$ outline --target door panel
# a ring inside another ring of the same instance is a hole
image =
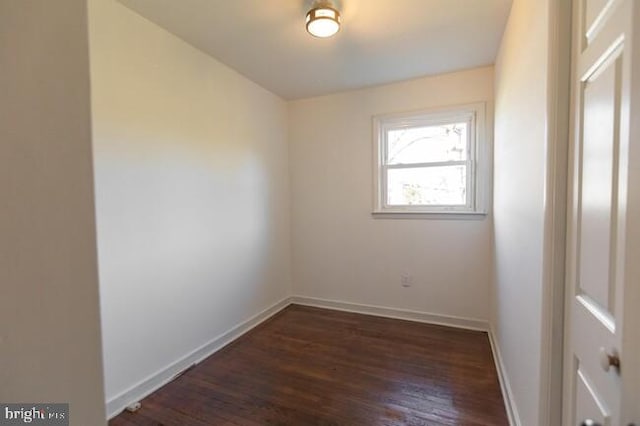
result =
[[[586,418],[593,420],[599,424],[605,426],[612,426],[611,421],[610,410],[606,403],[598,393],[595,386],[593,385],[584,371],[578,368],[575,377],[578,382],[576,386],[576,411],[581,413]]]
[[[601,347],[608,351],[618,347],[615,335],[604,322],[583,305],[582,299],[578,297],[574,303],[572,322],[579,326],[575,328],[573,349],[576,360],[575,366],[589,382],[599,396],[599,401],[610,411],[619,405],[620,390],[619,376],[613,368],[607,373],[600,367],[600,359]],[[585,414],[581,413],[582,419],[589,418]]]
[[[585,45],[590,43],[590,42],[597,34],[604,20],[606,14],[615,1],[616,0],[584,0],[583,9],[583,14],[582,27],[584,31]]]
[[[617,163],[614,159],[618,137],[616,132],[620,98],[618,92],[619,82],[617,65],[620,57],[618,51],[618,56],[606,59],[582,85],[583,112],[582,135],[582,176],[580,190],[581,205],[579,209],[580,218],[579,233],[580,242],[578,254],[580,273],[579,278],[580,290],[598,304],[598,308],[613,318],[615,290],[611,261],[614,256],[612,240],[612,229],[615,225],[612,221],[615,211],[614,201]]]

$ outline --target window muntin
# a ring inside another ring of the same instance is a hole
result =
[[[376,158],[375,171],[376,187],[374,213],[484,213],[483,202],[484,193],[479,186],[485,180],[477,175],[484,165],[479,163],[482,151],[478,149],[482,142],[484,123],[484,104],[477,104],[471,106],[410,114],[374,117]]]

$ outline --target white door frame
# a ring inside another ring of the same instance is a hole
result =
[[[547,87],[546,148],[544,239],[543,246],[543,276],[542,319],[540,398],[539,417],[542,424],[548,426],[558,426],[562,425],[564,320],[565,290],[565,265],[566,243],[568,162],[571,90],[571,47],[572,25],[572,0],[556,0],[549,2],[549,47],[547,77]]]

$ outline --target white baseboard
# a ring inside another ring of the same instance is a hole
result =
[[[217,337],[143,380],[107,401],[106,406],[107,415],[110,420],[131,404],[141,400],[172,380],[183,371],[195,364],[200,362],[285,308],[291,303],[291,298],[287,297]]]
[[[496,339],[494,330],[490,327],[488,333],[492,351],[504,400],[505,407],[510,425],[513,426],[521,426],[521,423],[517,408],[513,395],[508,377]]]
[[[350,312],[418,322],[482,331],[489,331],[488,321],[477,319],[460,317],[431,313],[393,308],[371,305],[360,304],[331,300],[299,296],[292,296],[291,303],[295,304]]]

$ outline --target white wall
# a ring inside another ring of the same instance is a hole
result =
[[[489,283],[491,266],[491,233],[490,218],[476,220],[372,219],[372,115],[491,100],[493,96],[493,67],[471,70],[297,101],[289,102],[289,130],[292,207],[293,275],[294,295],[373,305],[482,320],[488,320]],[[406,271],[414,276],[413,288],[400,287],[400,274]]]
[[[0,323],[0,402],[70,402],[71,425],[81,426],[105,424],[101,355],[91,142],[89,66],[86,1],[59,1],[22,0],[18,1],[0,1]]]
[[[285,102],[113,0],[91,0],[90,5],[90,28],[99,264],[107,401],[114,399],[255,314],[290,295],[289,185],[286,135],[287,113]]]
[[[549,19],[548,14],[548,1],[532,0],[515,0],[496,63],[494,175],[495,278],[492,304],[494,308],[492,324],[517,412],[522,426],[541,426],[540,417],[541,332],[543,305],[543,248],[545,228],[545,207],[547,80]]]

